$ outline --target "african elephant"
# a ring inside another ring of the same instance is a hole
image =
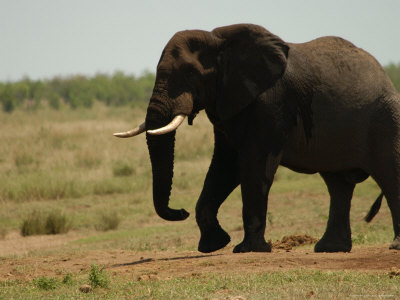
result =
[[[145,131],[153,171],[153,198],[156,213],[165,220],[185,220],[189,215],[184,209],[178,210],[168,208],[173,174],[175,130],[187,116],[190,125],[197,113],[204,109],[214,128],[215,146],[211,163],[196,208],[196,218],[201,234],[198,251],[211,252],[222,248],[230,242],[230,237],[219,225],[217,214],[220,205],[237,186],[241,186],[243,208],[244,240],[234,248],[233,252],[269,252],[271,248],[264,238],[269,191],[278,165],[283,165],[295,171],[309,174],[318,172],[326,183],[330,196],[330,210],[326,231],[315,247],[316,252],[350,251],[352,246],[349,213],[354,186],[371,176],[378,184],[387,200],[392,216],[395,237],[390,248],[400,250],[400,97],[383,69],[371,55],[347,41],[337,37],[322,37],[302,44],[288,43],[260,26],[248,23],[217,28],[212,31],[190,30],[176,33],[164,48],[158,64],[155,84],[144,123],[133,130],[114,134],[119,137],[133,136]],[[379,210],[375,206],[370,213],[369,220]],[[376,202],[382,201],[382,194]]]

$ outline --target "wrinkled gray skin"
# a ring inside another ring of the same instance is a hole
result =
[[[155,85],[146,116],[146,130],[153,129],[166,125],[178,114],[185,114],[192,121],[197,112],[204,109],[214,127],[215,139],[214,154],[196,208],[196,218],[201,234],[198,250],[202,252],[210,252],[223,248],[231,239],[220,226],[216,217],[220,205],[237,186],[241,186],[243,206],[244,240],[234,248],[234,252],[271,251],[264,238],[269,190],[279,164],[299,172],[310,174],[318,172],[326,183],[331,198],[328,224],[325,233],[315,247],[316,252],[350,251],[352,246],[349,216],[351,199],[355,185],[371,176],[383,191],[391,211],[395,236],[391,248],[400,250],[400,98],[381,66],[372,56],[345,40],[335,37],[324,37],[302,44],[287,43],[260,26],[245,24],[216,28],[211,32],[195,30],[179,32],[168,42],[159,61]],[[184,220],[188,215],[187,211],[170,209],[168,205],[173,175],[174,141],[175,131],[161,136],[146,135],[152,164],[154,205],[158,215],[167,220]]]

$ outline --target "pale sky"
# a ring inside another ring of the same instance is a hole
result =
[[[28,75],[31,79],[40,79],[77,74],[92,76],[99,72],[111,74],[118,70],[131,74],[140,75],[145,69],[154,72],[162,50],[167,42],[175,32],[188,29],[211,30],[216,27],[238,23],[252,23],[261,25],[288,42],[305,42],[324,35],[335,35],[345,38],[374,55],[381,64],[385,65],[391,62],[400,63],[400,0],[273,0],[203,0],[199,1],[181,0],[0,0],[0,81],[16,81]]]

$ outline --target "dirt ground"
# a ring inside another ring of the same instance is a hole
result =
[[[43,256],[37,255],[26,255],[28,249],[45,250],[61,248],[66,242],[79,238],[75,235],[71,234],[60,236],[41,236],[22,238],[15,234],[0,241],[0,275],[0,280],[29,280],[42,276],[59,276],[64,275],[68,272],[74,273],[85,272],[90,269],[91,264],[95,263],[102,266],[113,275],[124,276],[138,280],[163,280],[173,278],[200,276],[204,273],[239,273],[256,273],[270,271],[282,271],[303,268],[313,270],[350,270],[375,273],[400,274],[400,251],[388,250],[389,245],[369,246],[357,246],[349,253],[314,253],[310,247],[295,247],[301,244],[316,242],[312,237],[304,236],[292,236],[272,243],[274,250],[270,253],[256,253],[232,254],[233,246],[224,249],[211,254],[204,254],[193,251],[174,251],[140,252],[116,250],[91,251],[60,255],[54,254]]]

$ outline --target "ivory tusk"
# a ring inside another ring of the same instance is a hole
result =
[[[113,135],[120,138],[127,138],[135,136],[140,134],[144,132],[145,132],[145,122],[143,123],[134,129],[125,132],[115,133]]]
[[[167,125],[161,128],[160,128],[153,130],[148,130],[147,133],[149,133],[151,135],[162,135],[168,133],[177,129],[181,124],[184,120],[186,116],[182,114],[175,116],[173,120]]]

